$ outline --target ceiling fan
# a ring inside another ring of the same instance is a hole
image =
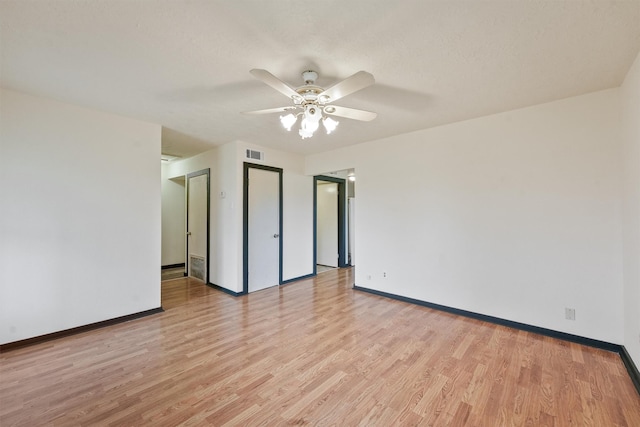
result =
[[[375,80],[372,74],[364,71],[360,71],[326,89],[315,85],[318,75],[316,71],[308,70],[302,73],[304,84],[295,89],[282,81],[266,70],[260,69],[253,69],[249,72],[255,77],[283,94],[292,101],[292,105],[254,111],[244,112],[244,114],[255,114],[288,113],[290,114],[280,116],[281,123],[289,132],[299,117],[302,117],[299,132],[302,139],[311,137],[322,122],[328,135],[335,129],[339,122],[323,115],[342,117],[362,121],[371,121],[378,115],[374,112],[333,105],[331,103],[362,89],[374,84]]]

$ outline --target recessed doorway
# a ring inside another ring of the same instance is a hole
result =
[[[346,200],[345,179],[321,175],[314,177],[314,274],[333,268],[340,268],[348,266],[346,252],[346,223],[345,206]]]
[[[201,280],[207,284],[209,280],[210,230],[210,169],[205,169],[187,175],[187,182],[186,245],[186,267],[187,275]]]

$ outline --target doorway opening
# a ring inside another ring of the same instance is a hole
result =
[[[186,185],[186,275],[203,281],[205,284],[209,283],[210,263],[210,168],[187,174]]]
[[[313,274],[317,274],[328,269],[348,267],[347,257],[346,234],[346,179],[321,175],[314,177],[314,227],[313,231],[314,239],[314,269]]]
[[[283,196],[283,169],[244,162],[243,196],[243,294],[282,284],[282,260]]]
[[[162,185],[162,247],[161,280],[170,280],[186,276],[186,262],[185,255],[186,251],[185,240],[186,208],[186,177],[182,175],[165,180]]]

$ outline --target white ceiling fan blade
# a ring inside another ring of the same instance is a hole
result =
[[[300,100],[301,98],[299,94],[295,90],[285,83],[266,70],[260,69],[253,69],[249,71],[254,77],[260,80],[283,94],[289,98],[294,100]]]
[[[331,105],[324,108],[324,112],[329,115],[343,117],[356,120],[365,121],[371,121],[377,117],[377,113],[373,112],[345,107]]]
[[[372,74],[364,71],[360,71],[347,78],[318,94],[318,101],[321,103],[327,103],[335,101],[350,94],[365,88],[375,83],[375,80]]]
[[[244,114],[257,115],[264,114],[278,113],[296,110],[297,108],[293,106],[287,106],[285,107],[280,107],[268,109],[259,110],[244,112],[241,113]]]

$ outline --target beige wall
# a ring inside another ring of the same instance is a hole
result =
[[[235,292],[243,292],[243,221],[243,166],[247,147],[265,152],[265,161],[251,161],[283,169],[283,281],[311,274],[313,270],[313,250],[312,231],[313,209],[313,178],[304,175],[304,160],[302,156],[236,141],[219,147],[188,159],[171,162],[165,168],[163,180],[181,176],[206,168],[211,168],[211,257],[210,282]],[[163,245],[171,244],[163,236]]]
[[[635,362],[636,366],[640,366],[640,53],[628,74],[621,88],[623,107],[623,135],[624,147],[622,163],[624,172],[623,191],[623,226],[624,258],[625,346]]]
[[[0,344],[16,341],[160,307],[160,133],[160,126],[2,89],[0,105],[0,207]]]
[[[357,169],[358,201],[355,230],[358,247],[357,285],[385,292],[614,343],[623,344],[623,304],[620,187],[621,178],[620,97],[617,88],[358,145],[306,158],[307,173],[314,174],[351,167]],[[576,309],[576,321],[565,320],[565,307]]]

